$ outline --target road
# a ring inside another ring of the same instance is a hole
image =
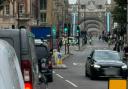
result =
[[[80,51],[71,51],[72,55],[69,56],[64,62],[67,66],[69,68],[65,69],[55,69],[54,72],[54,81],[53,83],[49,83],[48,88],[49,89],[108,89],[108,80],[104,79],[106,80],[101,79],[97,80],[90,80],[90,78],[85,77],[85,66],[86,58],[93,49],[107,49],[108,47],[108,45],[104,42],[98,40],[98,39],[94,39],[96,40],[93,40],[93,45],[86,45],[86,47],[80,49],[83,49]]]

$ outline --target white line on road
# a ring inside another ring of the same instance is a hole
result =
[[[68,80],[64,80],[69,83],[75,87],[79,87],[77,85]]]
[[[77,63],[73,63],[73,65],[77,65]]]
[[[55,73],[55,71],[52,72]]]
[[[58,77],[63,78],[61,75],[57,74],[56,74]]]

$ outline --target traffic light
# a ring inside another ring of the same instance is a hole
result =
[[[64,32],[67,33],[68,29],[68,27],[66,23],[64,25]]]
[[[76,32],[79,33],[80,33],[80,29],[78,25],[77,28]]]
[[[70,36],[70,32],[71,26],[69,22],[68,27],[68,36]]]

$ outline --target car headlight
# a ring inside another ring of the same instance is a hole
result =
[[[127,69],[127,65],[123,65],[122,68],[123,69]]]
[[[94,63],[94,68],[100,68],[102,66],[95,64]]]

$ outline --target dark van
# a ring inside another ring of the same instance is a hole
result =
[[[25,87],[27,87],[27,89],[37,89],[38,77],[38,63],[36,57],[35,50],[34,41],[34,37],[31,33],[31,32],[25,29],[1,29],[0,32],[0,39],[6,40],[8,42],[13,46],[16,52],[17,56],[18,57],[21,69],[24,80]]]

